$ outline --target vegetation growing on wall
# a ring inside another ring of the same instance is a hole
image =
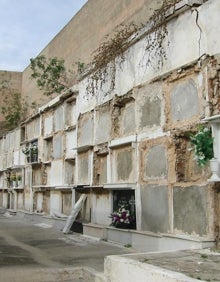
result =
[[[146,64],[147,66],[154,63],[153,62],[156,58],[156,60],[155,64],[158,69],[162,67],[164,63],[164,62],[167,58],[166,50],[164,44],[165,38],[166,38],[168,34],[167,25],[167,17],[170,13],[172,14],[175,10],[175,5],[182,0],[164,0],[160,9],[156,10],[155,10],[148,23],[146,24],[150,27],[149,28],[147,32],[147,44],[145,50],[147,54],[147,62]],[[169,42],[166,43],[169,44]]]
[[[115,88],[116,63],[116,56],[119,61],[119,64],[125,60],[125,52],[129,46],[129,40],[133,34],[137,33],[143,27],[147,26],[147,31],[145,35],[147,39],[147,43],[145,49],[147,58],[146,67],[154,63],[158,69],[163,66],[164,61],[167,57],[164,45],[164,41],[168,33],[167,28],[167,15],[169,10],[174,11],[176,3],[180,2],[180,0],[164,0],[160,9],[155,10],[153,14],[147,23],[143,24],[139,27],[133,23],[127,26],[125,25],[119,25],[112,37],[107,36],[106,39],[98,48],[94,53],[93,59],[91,63],[92,68],[87,89],[87,94],[91,94],[94,95],[96,90],[100,87],[101,89],[106,82],[108,77],[110,77],[110,87],[106,94],[110,93]]]
[[[1,112],[6,122],[6,125],[9,130],[11,130],[17,127],[21,121],[23,121],[26,117],[28,109],[28,105],[25,99],[21,98],[21,94],[13,90],[11,86],[10,81],[6,80],[0,82],[0,91],[2,95],[3,103],[3,105],[1,109]]]
[[[93,59],[91,63],[92,68],[92,72],[90,76],[89,81],[87,88],[87,94],[91,94],[94,95],[95,91],[100,85],[101,89],[105,83],[108,76],[112,77],[111,78],[109,92],[113,90],[115,86],[115,78],[116,64],[115,59],[117,56],[121,63],[125,60],[124,52],[127,48],[126,42],[134,33],[138,31],[138,26],[133,23],[127,26],[123,25],[118,26],[114,33],[112,37],[107,36],[105,41],[101,43],[94,53]]]
[[[144,34],[147,39],[145,56],[147,56],[146,66],[147,68],[150,64],[159,68],[161,67],[166,59],[166,49],[164,45],[164,41],[168,33],[167,28],[167,15],[175,11],[175,5],[181,0],[163,0],[161,8],[155,11],[147,23],[138,26],[133,23],[126,25],[119,25],[111,36],[106,36],[105,41],[101,43],[99,47],[95,50],[93,58],[90,64],[90,75],[86,90],[87,94],[90,94],[94,95],[97,89],[102,88],[109,78],[109,87],[105,94],[112,92],[115,87],[116,65],[116,58],[119,65],[125,60],[125,52],[128,48],[131,37],[144,27],[148,27]],[[43,90],[45,95],[50,95],[54,93],[60,93],[70,87],[70,73],[73,74],[73,72],[66,69],[63,59],[59,59],[55,57],[49,59],[42,55],[30,60],[32,73],[31,78],[37,79],[37,84],[40,90]],[[78,72],[81,75],[85,67],[84,63],[77,62]]]
[[[35,58],[31,58],[30,61],[31,70],[32,70],[31,78],[36,79],[37,85],[41,91],[42,90],[43,90],[45,95],[50,96],[50,95],[55,93],[59,94],[63,91],[67,90],[70,86],[70,77],[71,71],[66,69],[63,59],[58,59],[57,57],[51,58],[47,58],[43,55],[42,55]]]

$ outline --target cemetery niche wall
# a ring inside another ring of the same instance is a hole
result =
[[[166,59],[161,67],[157,67],[157,59],[152,55],[152,65],[146,65],[146,57],[150,55],[146,47],[147,39],[147,26],[140,30],[131,38],[128,47],[124,52],[124,61],[115,58],[115,82],[113,90],[110,86],[111,77],[109,72],[103,85],[99,84],[92,95],[87,95],[87,87],[90,81],[92,70],[88,69],[68,91],[59,95],[38,109],[38,113],[30,117],[17,129],[2,136],[0,140],[0,204],[6,208],[45,215],[52,217],[60,214],[67,217],[82,194],[88,195],[76,219],[82,223],[84,233],[90,235],[139,247],[140,241],[147,245],[143,238],[152,239],[156,250],[172,246],[169,240],[178,241],[177,248],[213,245],[218,235],[216,231],[220,225],[219,207],[220,203],[218,195],[219,185],[218,181],[210,182],[211,172],[209,163],[201,168],[196,162],[189,135],[198,132],[198,126],[205,123],[213,128],[214,136],[217,140],[219,133],[219,85],[220,43],[214,32],[219,25],[219,17],[211,17],[220,9],[218,0],[212,1],[192,1],[198,14],[199,29],[197,19],[197,13],[188,5],[188,1],[180,1],[177,8],[167,20],[167,24],[169,45],[164,42]],[[9,187],[4,176],[10,171],[21,173],[23,178],[21,186]],[[22,150],[29,146],[37,145],[37,158],[29,162]],[[124,212],[127,222],[131,219],[131,224],[126,226],[114,225],[113,216]],[[219,153],[216,143],[214,143],[214,150]]]

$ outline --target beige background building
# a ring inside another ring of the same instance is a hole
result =
[[[42,51],[39,55],[44,55],[49,58],[56,57],[65,59],[65,64],[68,69],[77,69],[76,63],[80,61],[86,64],[90,63],[93,56],[93,52],[97,49],[99,45],[104,39],[107,34],[111,34],[117,25],[124,24],[134,23],[138,25],[147,22],[153,11],[161,5],[162,0],[151,1],[149,0],[110,0],[89,0],[84,6],[70,21],[54,38]],[[36,81],[30,79],[31,73],[30,65],[29,67],[28,65],[22,74],[18,74],[10,73],[10,77],[16,75],[15,81],[18,75],[22,80],[22,96],[28,99],[28,103],[37,102],[37,104],[41,105],[49,99],[42,94],[36,86]],[[73,83],[77,78],[73,76]]]

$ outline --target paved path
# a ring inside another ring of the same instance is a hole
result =
[[[78,234],[65,235],[60,231],[58,231],[45,224],[41,224],[24,220],[14,216],[5,215],[0,213],[0,282],[19,282],[74,281],[93,281],[88,278],[82,280],[82,267],[90,268],[97,272],[103,272],[104,262],[104,257],[108,255],[131,253],[131,249],[101,241],[97,241]]]

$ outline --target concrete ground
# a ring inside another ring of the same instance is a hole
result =
[[[104,256],[131,253],[131,249],[121,246],[115,245],[105,242],[92,239],[76,233],[66,235],[59,231],[52,228],[48,225],[39,223],[32,221],[28,221],[15,216],[11,216],[0,211],[0,282],[35,282],[76,281],[94,281],[92,274],[103,273],[104,263]]]
[[[173,271],[184,274],[188,277],[192,277],[201,281],[220,281],[220,251],[213,252],[209,250],[196,250],[161,253],[135,253],[135,250],[126,247],[92,239],[76,233],[66,235],[49,225],[33,221],[29,221],[16,216],[11,216],[0,208],[0,282],[54,282],[58,281],[67,282],[78,282],[82,281],[91,282],[101,282],[106,281],[103,274],[104,268],[104,258],[109,255],[121,255],[131,260]],[[174,280],[177,281],[189,281],[187,280]],[[136,278],[138,282],[138,273]],[[131,261],[131,268],[133,264]],[[124,280],[119,281],[124,282]]]
[[[189,250],[173,252],[156,253],[134,254],[127,255],[130,259],[139,261],[140,262],[156,266],[165,269],[181,273],[187,276],[198,280],[207,281],[212,281],[212,282],[216,281],[220,282],[220,250],[211,251],[208,249],[204,249],[202,250]]]

